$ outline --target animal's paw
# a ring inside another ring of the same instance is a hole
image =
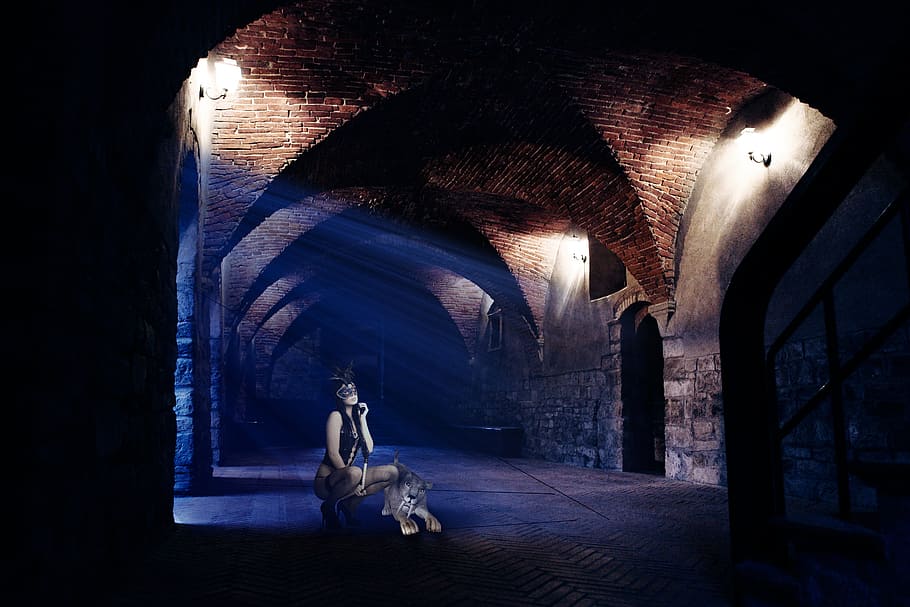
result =
[[[440,522],[436,517],[431,514],[427,514],[425,521],[427,531],[431,532],[438,533],[442,531],[442,526]]]
[[[389,507],[385,505],[381,511],[381,515],[386,516],[391,515],[391,511]]]
[[[419,532],[419,528],[416,522],[408,518],[399,521],[401,529],[403,535],[410,535],[415,534]]]

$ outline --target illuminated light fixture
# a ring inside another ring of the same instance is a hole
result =
[[[241,77],[241,71],[235,60],[227,58],[218,59],[214,64],[214,71],[211,83],[200,85],[200,98],[204,96],[210,99],[215,100],[222,99],[226,97],[228,93],[236,89]]]
[[[573,233],[572,236],[572,258],[584,264],[587,260],[587,256],[580,238],[579,239],[578,235]]]
[[[747,127],[742,130],[740,134],[739,141],[740,145],[746,152],[752,161],[763,165],[766,167],[770,165],[771,161],[771,152],[767,148],[767,144],[763,137],[757,132],[755,128]]]

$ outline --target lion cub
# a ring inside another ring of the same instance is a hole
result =
[[[427,491],[432,488],[432,483],[424,480],[404,465],[400,463],[398,457],[399,453],[396,449],[393,463],[397,468],[399,473],[397,482],[387,486],[384,490],[384,505],[381,514],[385,516],[390,515],[399,522],[403,536],[419,533],[418,524],[410,518],[412,514],[424,519],[427,532],[442,532],[442,526],[438,519],[429,512],[427,506]]]

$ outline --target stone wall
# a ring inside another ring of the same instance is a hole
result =
[[[906,325],[845,381],[843,394],[848,462],[910,463],[910,327]],[[834,436],[831,399],[826,399],[784,440],[783,461],[785,491],[793,507],[835,510],[838,498],[833,444]],[[788,419],[829,379],[824,338],[817,337],[791,341],[779,353],[777,373],[779,416],[781,422]],[[877,508],[875,490],[851,474],[849,481],[851,507],[859,511]],[[865,331],[840,337],[842,361],[871,335]]]
[[[623,469],[623,403],[621,397],[621,376],[620,327],[618,322],[611,325],[608,353],[602,357],[600,368],[545,375],[533,375],[512,384],[501,378],[498,383],[501,387],[488,392],[472,412],[477,423],[497,424],[516,423],[524,429],[524,455],[583,466],[610,469]],[[685,357],[678,338],[668,337],[664,342],[664,386],[666,402],[665,433],[666,438],[665,473],[668,478],[723,486],[726,481],[719,354],[695,357]],[[510,417],[506,411],[518,411],[517,416]]]
[[[175,476],[174,490],[178,493],[187,494],[203,488],[212,477],[212,416],[209,385],[211,372],[208,333],[208,310],[203,302],[200,276],[198,272],[198,219],[199,215],[198,172],[192,151],[185,154],[178,210],[179,247],[177,262],[177,361],[175,375],[175,412],[177,428],[176,447],[174,460]]]
[[[666,416],[665,421],[666,443],[666,477],[676,479],[711,484],[726,485],[725,452],[723,429],[723,410],[720,377],[720,354],[687,358],[678,348],[678,339],[672,338],[664,341]]]
[[[56,64],[53,76],[40,84],[16,123],[24,128],[17,141],[45,142],[42,162],[23,163],[11,197],[30,217],[12,221],[31,254],[18,256],[9,280],[28,302],[13,324],[11,338],[23,367],[9,372],[24,389],[14,400],[14,410],[26,412],[25,482],[16,485],[16,527],[22,530],[8,577],[14,581],[13,603],[51,605],[98,601],[98,591],[173,529],[174,460],[176,431],[174,386],[177,354],[177,200],[181,159],[185,151],[185,108],[175,97],[192,64],[239,22],[245,22],[257,3],[241,1],[206,7],[182,4],[178,20],[170,10],[148,10],[141,18],[129,17],[115,6],[50,4],[24,19],[42,21],[44,33],[67,51],[67,61]],[[26,72],[35,70],[48,59],[39,40],[24,55]],[[144,92],[125,103],[112,102],[111,91],[133,91],[139,73]]]
[[[463,404],[460,411],[462,422],[489,425],[517,425],[523,429],[523,455],[587,467],[622,469],[622,420],[618,381],[619,375],[618,338],[613,341],[616,352],[602,357],[600,368],[573,370],[557,373],[526,373],[523,378],[505,370],[510,366],[493,363],[516,360],[521,355],[508,337],[511,331],[504,331],[503,351],[484,353],[478,357],[477,382],[477,397]],[[618,336],[618,324],[610,330]]]
[[[593,369],[556,375],[534,377],[525,382],[524,399],[519,401],[519,421],[524,430],[524,448],[527,453],[547,460],[563,462],[586,467],[607,468],[619,468],[618,457],[621,458],[621,448],[614,435],[617,422],[616,412],[610,398],[611,389],[605,370]]]

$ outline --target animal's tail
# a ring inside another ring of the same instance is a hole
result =
[[[393,464],[398,464],[399,460],[399,450],[396,449],[394,456]]]

